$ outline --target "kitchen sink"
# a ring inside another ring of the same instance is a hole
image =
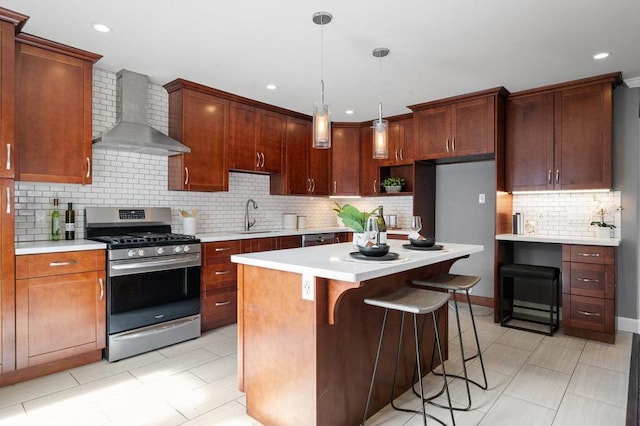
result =
[[[241,234],[251,234],[262,233],[266,233],[275,232],[271,230],[250,230],[248,231],[240,231],[236,233]]]

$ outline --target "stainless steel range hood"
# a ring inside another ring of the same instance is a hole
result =
[[[122,69],[117,74],[116,107],[116,117],[117,121],[115,127],[104,133],[93,141],[93,147],[98,148],[158,155],[169,156],[184,153],[189,153],[191,149],[179,142],[148,125],[147,120],[148,85],[149,80],[147,76]]]

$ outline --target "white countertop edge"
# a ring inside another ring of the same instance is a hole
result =
[[[256,231],[251,233],[229,232],[211,233],[200,233],[196,234],[196,238],[200,239],[202,243],[213,242],[262,238],[288,236],[323,233],[339,233],[343,232],[352,233],[353,229],[336,227],[334,228],[315,228],[293,229],[266,230],[263,232]],[[387,230],[387,234],[407,235],[412,231],[402,229]]]
[[[41,254],[63,252],[94,250],[103,250],[107,248],[106,244],[88,240],[81,239],[77,240],[49,241],[20,242],[15,244],[15,255]]]
[[[497,234],[495,237],[496,240],[504,241],[525,242],[550,243],[567,244],[581,244],[586,245],[609,246],[618,247],[621,243],[621,238],[605,238],[583,237],[561,236],[547,236],[522,234]]]
[[[338,260],[355,250],[351,243],[345,243],[266,252],[232,255],[231,262],[270,269],[350,282],[357,282],[381,277],[437,263],[483,251],[484,247],[480,245],[438,243],[449,249],[445,251],[422,251],[408,250],[401,247],[404,241],[390,241],[391,251],[410,258],[403,262],[353,262]]]

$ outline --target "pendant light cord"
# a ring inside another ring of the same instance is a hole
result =
[[[323,73],[324,51],[323,34],[324,26],[324,22],[322,18],[321,19],[321,24],[320,22],[321,32],[321,62],[320,66],[321,76],[321,102],[324,106],[324,86]]]
[[[380,56],[379,59],[379,74],[380,78],[379,87],[379,123],[382,123],[382,56]]]

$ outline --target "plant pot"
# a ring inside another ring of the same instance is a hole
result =
[[[365,235],[364,233],[358,233],[354,232],[352,242],[354,247],[357,249],[361,242],[363,245],[366,240]]]
[[[401,192],[401,190],[402,186],[385,186],[385,191],[388,193],[394,193]]]
[[[608,227],[604,227],[596,226],[595,235],[596,238],[607,239],[607,238],[611,238],[612,234],[612,228]]]

